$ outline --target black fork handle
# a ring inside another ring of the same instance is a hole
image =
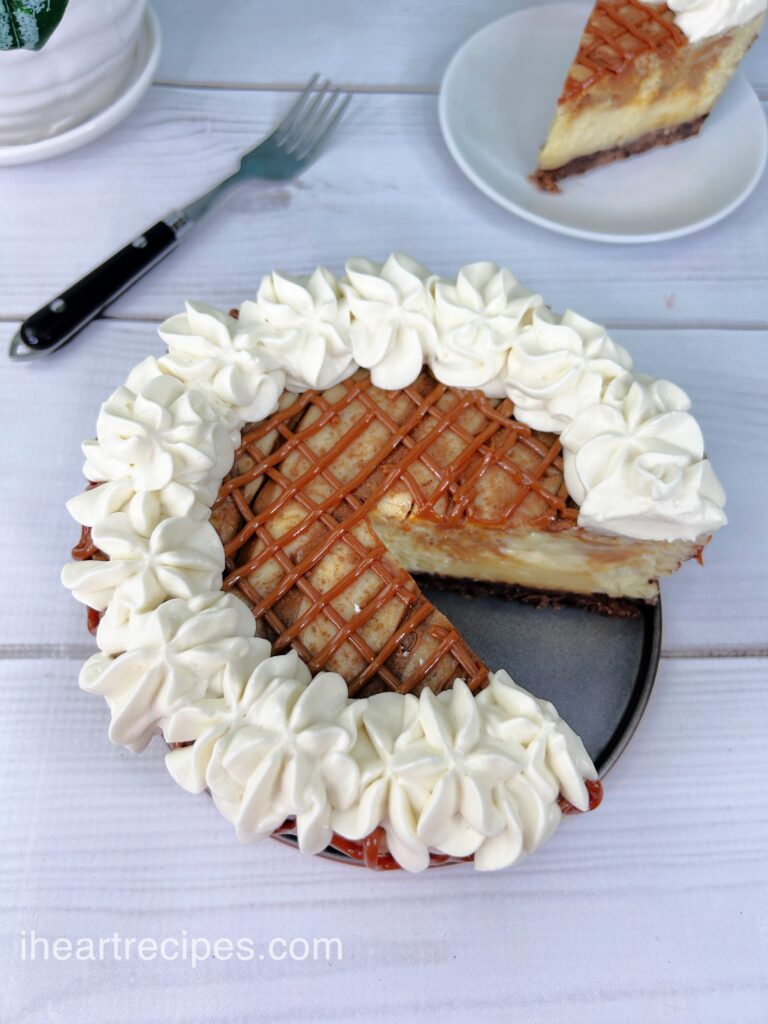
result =
[[[159,221],[69,288],[35,312],[21,325],[19,336],[30,353],[45,353],[61,348],[117,298],[176,247],[179,240],[179,231],[171,222]]]

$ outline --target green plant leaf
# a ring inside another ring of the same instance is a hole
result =
[[[66,9],[68,0],[0,0],[0,50],[19,49],[39,50],[47,41],[59,23]]]

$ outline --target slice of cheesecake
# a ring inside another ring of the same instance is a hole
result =
[[[705,20],[686,10],[681,0],[671,0],[670,6],[631,0],[597,0],[584,30],[576,57],[568,72],[549,133],[539,155],[538,166],[532,178],[545,191],[557,191],[560,179],[697,134],[761,27],[765,16],[763,0],[751,0],[732,9],[736,12]],[[736,25],[727,22],[745,16],[749,19]]]

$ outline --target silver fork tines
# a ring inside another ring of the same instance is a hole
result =
[[[281,122],[278,124],[269,137],[273,138],[277,141],[282,141],[285,133],[293,124],[300,115],[305,105],[320,77],[318,73],[315,73],[304,88],[297,99],[288,111]]]
[[[303,134],[297,143],[297,154],[300,159],[305,159],[314,148],[319,146],[326,137],[330,135],[352,99],[350,93],[343,96],[339,89],[335,89],[320,109],[316,118]]]
[[[281,121],[267,137],[251,150],[243,155],[237,172],[180,212],[184,230],[196,222],[236,184],[255,179],[274,180],[287,180],[296,176],[319,156],[324,145],[330,138],[352,97],[335,88],[327,81],[317,90],[320,75],[314,74]]]
[[[247,171],[247,176],[259,177],[259,162],[269,161],[269,177],[292,177],[316,158],[323,143],[327,141],[351,100],[351,94],[345,94],[338,88],[333,88],[330,81],[326,81],[318,88],[319,75],[314,74],[283,119],[268,137],[242,158],[241,169]]]
[[[326,81],[319,89],[311,100],[312,90],[320,77],[316,74],[312,78],[277,129],[274,132],[276,144],[287,147],[291,138],[295,135],[296,131],[301,131],[303,125],[312,118],[314,112],[323,97],[327,92],[330,83]]]

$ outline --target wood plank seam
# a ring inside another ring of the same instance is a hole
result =
[[[260,83],[212,82],[208,81],[188,82],[159,77],[152,82],[153,87],[213,91],[253,92],[294,93],[302,91],[307,83],[286,83],[272,82]],[[346,92],[363,95],[377,95],[420,96],[439,95],[440,85],[416,85],[400,86],[394,83],[384,84],[355,84],[342,82],[335,83]],[[752,85],[759,102],[768,102],[768,86]]]
[[[155,78],[152,83],[153,87],[207,91],[258,92],[285,93],[300,93],[306,86],[306,82],[298,83],[285,83],[269,82],[265,83],[211,82],[187,82],[163,78]],[[435,95],[439,94],[439,86],[429,86],[386,84],[343,83],[334,80],[334,85],[345,92],[363,95],[383,95],[414,96]]]

